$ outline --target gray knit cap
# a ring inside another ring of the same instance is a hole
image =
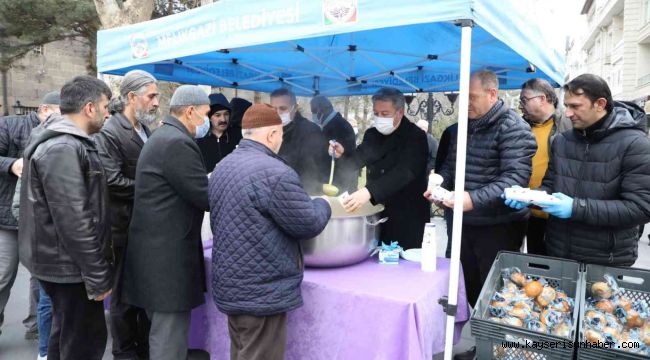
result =
[[[46,105],[60,105],[60,93],[57,91],[53,91],[48,93],[42,98],[41,104]]]
[[[203,105],[210,105],[210,101],[208,95],[200,87],[193,85],[182,85],[176,89],[172,97],[170,102],[170,106],[180,106]]]

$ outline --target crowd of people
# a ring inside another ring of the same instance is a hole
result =
[[[310,99],[311,121],[302,116],[294,93],[286,87],[272,91],[269,104],[255,104],[218,93],[208,95],[196,85],[179,86],[169,101],[169,114],[159,115],[160,97],[157,78],[145,71],[133,70],[123,77],[116,95],[99,78],[76,76],[58,91],[46,94],[36,113],[0,119],[0,278],[0,324],[20,260],[32,275],[26,337],[39,338],[39,359],[102,359],[110,329],[114,359],[197,359],[209,356],[203,351],[187,349],[191,310],[205,302],[206,276],[201,235],[202,216],[209,210],[213,236],[211,302],[228,317],[232,359],[283,359],[286,340],[286,313],[303,305],[300,290],[304,267],[300,241],[317,236],[330,221],[332,197],[322,196],[332,157],[338,162],[333,184],[349,194],[342,206],[351,213],[368,203],[383,204],[389,221],[381,224],[380,242],[398,241],[404,249],[419,248],[431,208],[426,181],[431,170],[442,175],[444,188],[454,191],[458,125],[447,127],[439,143],[427,132],[429,123],[414,123],[405,116],[405,96],[395,88],[380,88],[372,97],[374,121],[359,143],[350,124],[323,95]],[[498,251],[519,251],[526,237],[528,252],[599,264],[631,266],[638,256],[639,227],[650,220],[650,145],[643,111],[635,104],[613,101],[608,85],[597,76],[584,74],[564,85],[564,112],[554,89],[544,79],[531,79],[523,85],[519,101],[523,118],[499,99],[499,80],[492,71],[473,72],[470,82],[466,175],[464,184],[461,259],[469,304],[474,305]],[[527,204],[501,198],[506,187],[542,188],[559,200],[531,209]],[[448,229],[451,235],[454,200],[435,203],[444,209]],[[103,301],[110,296],[109,326],[105,323]],[[360,169],[366,168],[366,183],[359,189]],[[471,350],[458,358],[474,357]]]
[[[607,83],[600,77],[590,74],[580,75],[563,86],[565,111],[558,112],[558,97],[549,83],[542,79],[531,79],[523,84],[520,96],[520,108],[524,119],[498,99],[498,78],[492,71],[478,71],[470,79],[467,154],[463,202],[463,219],[461,237],[461,259],[468,301],[471,306],[475,305],[498,251],[520,251],[526,237],[528,253],[576,260],[581,262],[613,266],[632,266],[638,257],[638,243],[643,225],[650,221],[650,142],[647,130],[646,115],[640,107],[632,103],[614,101]],[[444,178],[443,187],[454,191],[456,144],[458,126],[454,124],[445,130],[441,138],[435,170]],[[553,195],[557,200],[532,206],[527,203],[501,198],[505,188],[520,186],[538,189]],[[454,201],[437,202],[445,211],[448,235],[451,239]],[[454,357],[459,360],[474,358],[477,349],[473,348]],[[448,241],[447,257],[451,251]]]
[[[352,194],[344,206],[351,212],[368,202],[384,204],[393,221],[382,226],[383,241],[399,240],[406,248],[419,246],[429,207],[421,195],[425,190],[430,150],[425,133],[404,117],[404,95],[392,88],[381,89],[373,98],[377,124],[357,147],[355,131],[325,96],[316,96],[311,101],[312,121],[302,116],[294,94],[284,87],[271,93],[271,103],[254,105],[241,98],[228,101],[223,94],[206,94],[197,86],[184,85],[176,90],[169,102],[170,113],[162,118],[159,113],[160,97],[156,78],[143,70],[126,73],[115,96],[103,81],[83,75],[68,81],[60,91],[47,94],[37,112],[24,117],[4,117],[0,122],[0,161],[5,171],[1,182],[2,206],[0,298],[4,310],[20,259],[32,275],[32,303],[26,336],[39,338],[39,359],[101,359],[106,347],[108,328],[111,332],[113,356],[117,359],[179,359],[206,355],[188,350],[189,311],[204,302],[206,285],[200,230],[204,212],[210,210],[213,238],[213,298],[217,308],[228,315],[233,358],[283,358],[287,312],[303,304],[300,294],[303,266],[300,240],[317,236],[329,222],[331,198],[323,197],[322,185],[327,182],[331,153],[340,157],[333,185]],[[357,189],[361,167],[369,169],[365,188]],[[103,302],[110,296],[109,327],[105,324]]]

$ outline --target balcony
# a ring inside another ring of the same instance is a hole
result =
[[[638,81],[637,86],[640,87],[650,84],[650,74],[647,74],[643,76],[639,78],[638,77]]]
[[[624,0],[609,0],[596,9],[592,20],[588,24],[587,37],[582,48],[585,51],[592,46],[602,27],[607,26],[611,23],[613,18],[624,10]]]
[[[650,22],[648,22],[640,29],[637,41],[640,44],[650,44]]]

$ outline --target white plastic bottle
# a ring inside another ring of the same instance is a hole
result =
[[[421,270],[427,272],[435,272],[437,267],[436,248],[436,229],[434,223],[426,223],[425,225],[422,245],[421,250]]]

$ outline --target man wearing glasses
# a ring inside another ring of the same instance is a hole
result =
[[[529,188],[536,188],[540,187],[549,165],[551,143],[555,135],[571,129],[571,123],[562,113],[557,111],[558,98],[552,86],[545,79],[533,78],[523,84],[520,96],[520,108],[524,118],[530,125],[537,144],[537,151],[532,159],[532,173],[529,184]],[[544,239],[546,226],[549,215],[544,211],[537,209],[531,209],[531,215],[529,219],[526,237],[527,245],[527,252],[531,254],[546,255],[546,250]]]

